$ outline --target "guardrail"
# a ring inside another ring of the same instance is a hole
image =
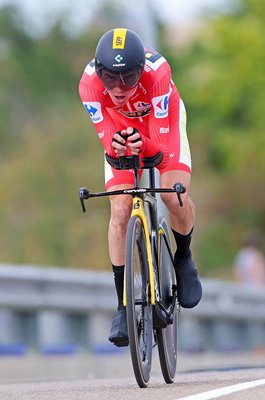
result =
[[[21,265],[17,266],[0,264],[0,354],[23,354],[30,350],[47,353],[73,353],[80,350],[93,351],[111,351],[115,349],[107,340],[111,323],[116,307],[116,299],[112,273],[72,270],[56,268]],[[181,309],[179,329],[179,346],[182,351],[201,351],[206,350],[229,351],[236,351],[260,348],[265,348],[265,292],[227,282],[203,279],[203,298],[199,305],[193,309],[187,310]]]

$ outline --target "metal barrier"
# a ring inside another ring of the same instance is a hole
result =
[[[116,299],[112,273],[72,270],[56,268],[21,265],[17,266],[0,264],[0,354],[18,354],[22,355],[32,350],[48,354],[59,353],[74,353],[80,351],[113,351],[117,349],[107,341],[111,323],[116,307]],[[203,279],[203,298],[199,305],[193,309],[187,310],[182,309],[179,326],[179,348],[184,351],[202,351],[206,350],[225,351],[235,351],[265,348],[265,292],[227,282]]]

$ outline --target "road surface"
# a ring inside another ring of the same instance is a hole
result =
[[[147,400],[151,399],[176,400],[203,400],[219,398],[225,399],[264,400],[265,386],[265,359],[264,354],[215,354],[179,355],[178,370],[174,384],[169,385],[165,384],[162,377],[157,356],[154,359],[150,383],[147,389],[139,389],[134,378],[128,352],[122,354],[73,357],[37,357],[16,359],[8,358],[0,358],[0,400],[122,400]]]

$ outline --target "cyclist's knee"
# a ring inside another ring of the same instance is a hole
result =
[[[130,217],[132,206],[132,198],[129,196],[116,196],[112,198],[111,199],[111,220],[112,224],[117,225],[127,225],[128,221]]]
[[[188,194],[186,193],[181,196],[182,202],[182,207],[180,206],[177,195],[176,193],[161,193],[161,198],[163,202],[169,211],[174,213],[174,211],[176,212],[180,211],[178,212],[184,211],[187,207],[189,205],[193,204]]]

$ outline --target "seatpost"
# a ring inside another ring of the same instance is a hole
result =
[[[140,186],[139,171],[139,170],[136,166],[134,169],[134,174],[135,188],[137,188],[137,190]]]

